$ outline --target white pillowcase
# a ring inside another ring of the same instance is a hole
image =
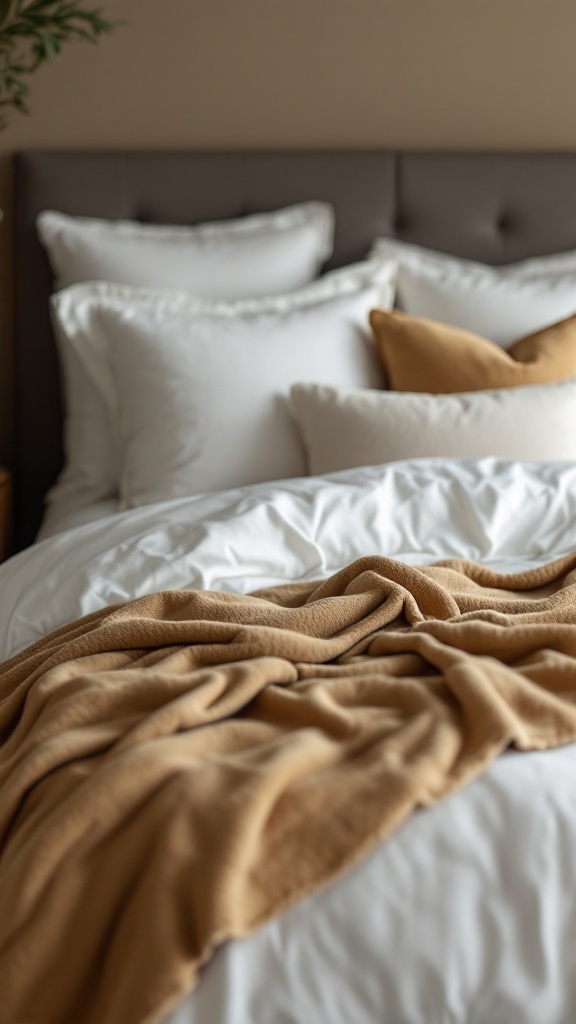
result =
[[[117,435],[123,460],[121,496],[126,507],[274,479],[306,474],[305,456],[288,401],[290,386],[298,380],[322,381],[332,385],[371,388],[383,386],[383,377],[369,333],[368,314],[372,306],[392,305],[395,268],[376,260],[334,272],[296,293],[268,299],[205,303],[184,293],[96,284],[77,285],[53,297],[52,302],[59,327],[96,385]]]
[[[481,458],[486,456],[529,461],[576,461],[576,380],[572,379],[561,383],[447,395],[393,392],[367,392],[301,383],[291,389],[291,402],[307,452],[309,473],[316,475],[361,466],[421,457]]]
[[[317,277],[322,265],[332,252],[334,229],[334,209],[325,202],[310,201],[278,211],[192,227],[152,225],[78,217],[46,210],[38,218],[38,230],[55,274],[57,289],[86,280],[105,280],[120,284],[186,289],[201,297],[234,299],[277,294],[302,287]],[[65,426],[66,466],[47,498],[58,516],[67,516],[69,509],[91,504],[118,494],[120,470],[107,410],[83,366],[55,324],[55,333],[63,369],[66,413]]]
[[[510,278],[517,280],[537,279],[554,275],[562,275],[576,270],[576,249],[563,252],[528,258],[521,261],[496,266],[456,256],[393,238],[379,237],[373,241],[370,257],[396,261],[400,264],[416,270],[426,267],[454,280],[459,278],[463,283],[485,275]]]
[[[234,299],[271,295],[300,288],[317,277],[323,264],[332,253],[334,229],[334,210],[327,202],[311,201],[277,211],[193,226],[171,226],[70,216],[56,211],[45,211],[37,218],[38,234],[47,251],[59,289],[82,281],[103,280],[121,284],[182,289],[201,297]]]
[[[522,337],[576,313],[576,251],[540,257],[501,267],[494,267],[436,252],[395,240],[382,238],[375,241],[371,252],[380,258],[395,259],[398,265],[396,305],[405,312],[451,324],[481,335],[506,348]]]

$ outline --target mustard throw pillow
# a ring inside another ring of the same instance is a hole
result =
[[[387,378],[388,387],[392,390],[443,394],[550,383],[576,376],[576,315],[521,339],[505,350],[483,337],[443,323],[394,311],[373,310],[369,316],[377,351]]]

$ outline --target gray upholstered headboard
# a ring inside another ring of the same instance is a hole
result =
[[[62,462],[61,433],[62,413],[57,360],[48,317],[48,297],[52,286],[49,266],[35,233],[35,218],[42,209],[51,208],[75,214],[170,223],[193,223],[277,208],[303,199],[320,198],[334,203],[338,229],[332,267],[364,257],[375,235],[385,234],[495,264],[576,246],[576,154],[456,154],[350,150],[346,151],[208,152],[26,152],[16,156],[16,437],[15,474],[17,547],[31,543],[40,522],[44,494],[56,477]]]

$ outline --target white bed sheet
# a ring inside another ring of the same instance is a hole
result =
[[[166,1024],[573,1024],[576,1014],[576,744],[552,752],[504,755],[479,779],[432,810],[421,810],[354,870],[244,940],[228,943],[217,951],[195,990]]]
[[[358,867],[247,939],[223,945],[205,970],[200,985],[168,1019],[171,1024],[573,1024],[576,1014],[576,744],[552,752],[504,755],[479,779],[432,810],[420,811]],[[419,460],[255,487],[147,507],[80,526],[43,541],[0,567],[0,658],[10,655],[64,622],[112,603],[169,587],[205,587],[243,592],[284,581],[324,577],[363,554],[381,553],[419,564],[446,557],[465,557],[509,571],[535,566],[576,548],[576,466],[565,464],[513,464],[487,459],[479,461]]]

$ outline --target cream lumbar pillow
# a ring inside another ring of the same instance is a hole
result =
[[[368,316],[373,305],[393,302],[395,267],[372,261],[333,272],[298,292],[272,298],[231,303],[198,301],[183,292],[133,288],[96,283],[72,286],[51,299],[56,320],[107,408],[122,463],[121,498],[128,507],[307,473],[305,455],[289,406],[289,387],[298,380],[326,381],[335,386],[381,388],[385,380],[369,333]]]
[[[491,341],[473,333],[425,318],[410,316],[397,311],[373,310],[370,317],[376,348],[384,369],[389,389],[400,391],[450,393],[550,383],[576,376],[576,315],[519,340],[505,351]]]
[[[299,383],[291,389],[291,403],[307,452],[309,473],[316,475],[366,465],[373,465],[420,457],[480,458],[488,456],[529,461],[576,461],[576,379],[553,384],[446,395],[431,395],[419,393],[373,392]]]

